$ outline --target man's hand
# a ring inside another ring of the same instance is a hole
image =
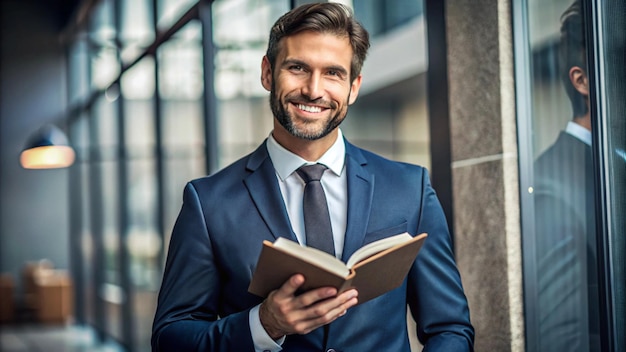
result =
[[[352,289],[337,295],[337,289],[330,287],[320,288],[308,291],[295,297],[295,292],[304,282],[304,277],[297,273],[284,283],[280,289],[271,292],[265,301],[261,304],[259,314],[261,323],[270,336],[275,340],[283,336],[291,334],[306,334],[315,329],[331,322],[345,314],[347,310],[357,304],[357,291]]]

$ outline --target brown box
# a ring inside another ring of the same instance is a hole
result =
[[[0,274],[0,323],[12,322],[14,318],[15,314],[15,283],[12,275],[8,274]]]
[[[66,272],[58,270],[52,270],[42,275],[38,275],[35,279],[35,304],[36,308],[35,313],[37,320],[44,323],[66,323],[72,315],[73,310],[72,301],[72,293],[73,288],[71,280],[69,276]]]
[[[49,275],[53,270],[53,264],[48,260],[44,259],[36,262],[27,262],[24,266],[22,272],[23,294],[23,299],[25,308],[31,311],[37,310],[38,302],[36,282],[38,277],[45,275]]]

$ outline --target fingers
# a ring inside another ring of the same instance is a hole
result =
[[[262,325],[271,337],[276,339],[289,334],[305,334],[323,325],[328,324],[346,313],[348,309],[358,304],[357,291],[353,289],[338,295],[335,288],[328,287],[311,290],[295,297],[296,291],[302,286],[305,278],[301,275],[294,275],[279,289],[272,292],[262,304],[259,312]]]
[[[300,318],[293,324],[294,333],[302,334],[306,334],[315,329],[332,322],[338,318],[346,314],[347,310],[357,304],[357,290],[350,290],[335,297],[316,302],[314,304],[307,306],[301,310]]]
[[[358,303],[357,292],[356,290],[349,290],[333,298],[320,301],[308,306],[304,309],[300,321],[303,327],[309,331],[321,326],[329,323],[346,314],[347,310]]]
[[[295,297],[297,291],[302,285],[304,282],[304,276],[300,274],[294,275],[282,285],[280,289],[275,292],[275,299],[280,300],[292,300],[291,304],[294,304],[291,308],[296,309],[303,308],[325,299],[333,297],[337,294],[337,290],[332,287],[327,287],[311,290]]]

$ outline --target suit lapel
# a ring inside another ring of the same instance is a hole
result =
[[[276,177],[275,171],[264,142],[250,157],[247,165],[250,175],[244,179],[244,183],[259,213],[268,227],[274,238],[285,237],[297,242],[297,239],[292,229]],[[366,161],[360,150],[346,141],[346,166],[348,189],[347,223],[344,246],[342,257],[344,261],[358,249],[362,246],[367,229],[373,198],[374,176],[365,169]]]
[[[297,241],[296,237],[292,229],[280,190],[276,176],[274,167],[268,155],[266,147],[264,142],[250,157],[246,168],[252,173],[243,181],[259,213],[268,227],[274,238],[285,237]]]
[[[366,161],[359,149],[346,142],[346,168],[348,184],[348,212],[345,239],[342,260],[345,261],[358,249],[362,246],[367,229],[373,199],[374,179],[374,175],[370,173],[364,168]]]

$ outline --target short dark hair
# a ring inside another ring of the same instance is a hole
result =
[[[351,82],[359,75],[368,50],[370,46],[368,33],[354,17],[351,9],[345,5],[334,3],[314,3],[302,5],[281,16],[271,28],[266,55],[273,70],[280,47],[280,43],[283,38],[306,31],[310,31],[322,33],[329,33],[349,38],[353,53],[350,70],[350,78]]]
[[[586,97],[579,93],[573,86],[569,77],[569,72],[572,67],[577,66],[587,72],[586,61],[586,48],[583,27],[583,18],[581,5],[579,0],[577,0],[561,15],[561,35],[559,47],[559,61],[561,78],[572,105],[573,112],[575,117],[583,116],[589,111],[586,103]]]

